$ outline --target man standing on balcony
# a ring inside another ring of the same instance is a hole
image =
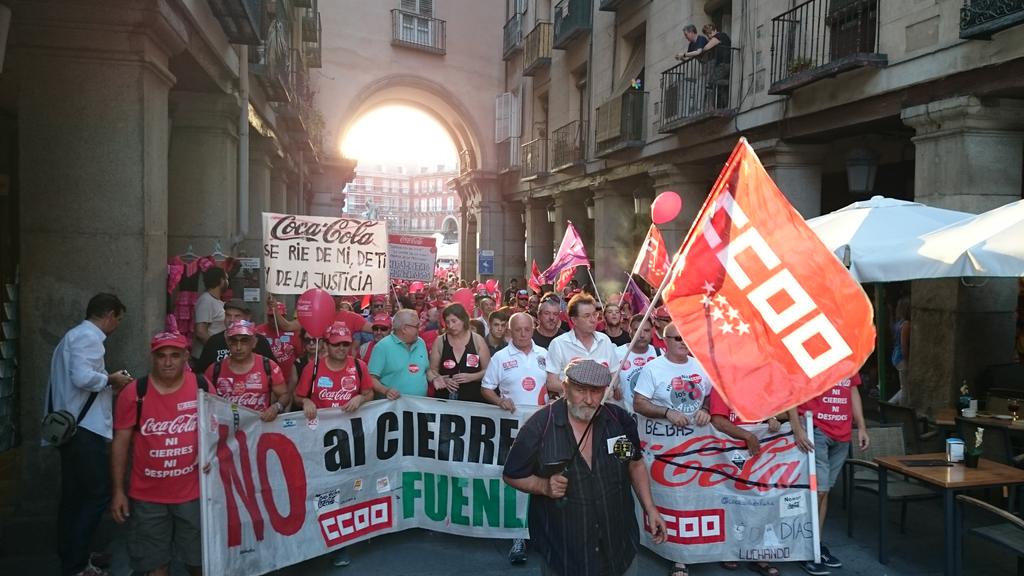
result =
[[[676,60],[683,60],[686,53],[693,52],[701,50],[709,42],[705,36],[698,34],[696,27],[692,24],[687,24],[683,29],[683,33],[684,37],[689,44],[685,53],[676,54]]]
[[[696,50],[690,49],[682,56],[684,61],[707,54],[708,70],[706,109],[713,109],[728,108],[729,87],[731,64],[731,38],[724,32],[718,30],[716,25],[711,22],[702,26],[702,32],[708,39],[704,46]]]

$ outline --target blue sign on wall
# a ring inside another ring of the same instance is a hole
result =
[[[489,275],[494,275],[494,250],[478,250],[478,276]]]

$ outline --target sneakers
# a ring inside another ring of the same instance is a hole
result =
[[[332,561],[332,565],[336,567],[343,567],[351,565],[351,560],[347,550],[343,549],[334,554]]]
[[[112,557],[110,553],[91,552],[88,565],[96,568],[105,570],[110,568],[112,561]]]
[[[832,573],[822,564],[811,561],[807,561],[802,564],[803,570],[812,576],[826,576]]]
[[[830,553],[829,549],[823,545],[820,548],[820,556],[821,564],[829,568],[841,568],[843,565],[841,561]]]
[[[96,567],[90,564],[84,569],[74,576],[110,576],[110,573],[106,571]]]
[[[511,564],[520,564],[526,562],[527,558],[526,545],[525,539],[514,539],[508,555],[508,559]]]

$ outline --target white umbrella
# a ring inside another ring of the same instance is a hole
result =
[[[1024,276],[1024,199],[997,208],[922,236],[916,251],[912,246],[888,256],[898,266],[912,262],[927,275],[917,277],[955,277],[962,276],[1011,277]]]
[[[929,276],[918,276],[913,263],[903,262],[895,264],[888,258],[890,254],[909,245],[921,246],[920,236],[946,226],[973,217],[970,213],[934,208],[920,203],[875,196],[869,200],[854,203],[837,211],[806,221],[827,247],[848,266],[852,276],[860,282],[878,282],[895,281]]]

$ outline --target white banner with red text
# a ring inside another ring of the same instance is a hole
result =
[[[390,234],[388,242],[389,260],[389,271],[391,279],[428,282],[434,280],[437,257],[436,238],[419,236]]]
[[[513,414],[489,405],[411,397],[368,403],[351,415],[336,409],[320,410],[316,419],[308,422],[302,412],[287,413],[266,424],[257,413],[212,395],[200,394],[200,440],[201,486],[204,574],[263,574],[378,535],[416,527],[469,536],[495,538],[525,537],[528,497],[501,482],[502,467],[520,424],[537,408],[521,407]]]
[[[689,564],[725,561],[771,562],[813,560],[819,543],[816,493],[811,486],[816,486],[813,453],[805,454],[798,449],[788,423],[784,423],[778,432],[770,433],[766,424],[745,427],[759,439],[759,453],[752,457],[745,442],[726,436],[709,425],[677,427],[666,420],[654,420],[637,414],[639,434],[650,473],[653,498],[667,524],[667,541],[658,546],[648,538],[641,538],[647,547],[664,558]],[[643,511],[637,506],[639,521],[643,521]]]
[[[388,265],[388,237],[385,221],[362,220],[343,217],[324,217],[270,213],[263,213],[263,247],[265,290],[273,294],[300,294],[311,288],[320,288],[334,295],[384,294],[389,290]]]

